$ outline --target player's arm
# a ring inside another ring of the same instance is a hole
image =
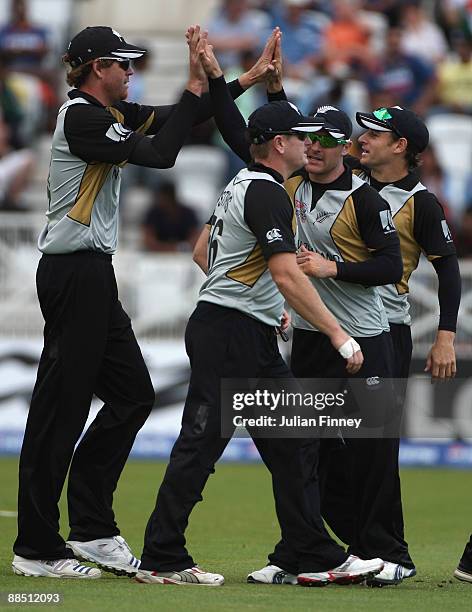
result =
[[[266,81],[267,95],[268,102],[279,101],[286,101],[287,97],[283,87],[283,71],[281,37],[279,37],[275,45],[274,53],[272,62],[273,70],[269,73],[267,75]]]
[[[128,128],[126,118],[121,122],[105,109],[89,105],[82,104],[68,108],[64,123],[64,130],[71,152],[87,162],[106,162],[114,164],[121,164],[127,161],[132,164],[157,168],[167,168],[173,166],[178,153],[182,147],[195,118],[201,93],[204,83],[197,51],[199,34],[196,28],[189,47],[189,77],[187,88],[174,112],[158,135],[148,138],[139,133]]]
[[[440,316],[437,334],[426,361],[425,371],[431,371],[432,380],[442,380],[454,377],[456,373],[456,361],[454,345],[456,328],[461,294],[461,279],[457,257],[451,234],[447,225],[442,207],[433,194],[422,190],[415,195],[414,224],[414,238],[432,263],[438,276],[438,297],[440,309]]]
[[[302,247],[297,257],[298,262],[305,273],[311,276],[319,278],[335,278],[342,281],[361,284],[365,286],[376,286],[400,282],[402,276],[403,268],[399,239],[393,224],[388,222],[390,209],[388,205],[379,195],[376,191],[366,184],[356,191],[353,195],[355,211],[359,234],[370,254],[369,258],[361,262],[338,262],[330,261]]]
[[[206,40],[201,40],[199,46],[199,51],[202,64],[208,77],[210,94],[213,100],[214,106],[214,115],[216,124],[223,138],[234,153],[247,163],[251,162],[251,157],[249,143],[246,136],[246,123],[234,101],[231,97],[222,72],[211,47]]]
[[[347,361],[347,370],[351,373],[357,372],[362,365],[363,357],[359,345],[344,332],[335,318],[322,302],[317,292],[308,279],[299,269],[296,261],[293,225],[293,208],[289,198],[283,187],[267,181],[258,180],[252,182],[248,188],[245,196],[244,219],[256,237],[273,279],[290,306],[309,322],[329,337],[333,345]],[[279,237],[274,239],[274,234]]]
[[[275,28],[269,37],[263,50],[260,56],[253,66],[247,71],[242,74],[235,80],[231,81],[228,85],[229,94],[232,99],[236,99],[252,86],[265,80],[269,71],[273,70],[271,62],[273,57],[275,42],[280,35],[280,28]],[[152,118],[146,130],[147,135],[157,134],[170,118],[175,110],[177,105],[163,105],[154,107],[139,107],[139,105],[133,105],[135,116],[130,120],[134,121],[129,125],[135,126],[139,126],[143,124],[145,119],[152,113]],[[193,125],[197,125],[206,121],[214,115],[215,110],[213,97],[208,93],[204,93],[201,97],[194,120]],[[189,28],[186,35],[188,42],[192,28]],[[140,116],[135,115],[140,110]]]
[[[211,225],[209,223],[204,226],[196,242],[192,253],[193,261],[200,267],[202,271],[206,274],[208,273],[208,243],[210,232]]]

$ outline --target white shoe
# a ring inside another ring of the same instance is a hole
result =
[[[101,575],[100,569],[82,565],[75,559],[45,560],[37,560],[27,559],[15,554],[12,564],[13,572],[18,575],[39,577],[40,576],[54,578],[99,579]]]
[[[384,586],[400,584],[404,579],[412,577],[416,575],[416,568],[407,568],[399,564],[385,561],[383,570],[374,577],[367,580],[366,581],[367,586],[376,587],[376,586],[380,587]]]
[[[454,572],[454,577],[462,581],[472,583],[472,572],[466,571],[459,566]]]
[[[139,570],[136,575],[135,580],[141,583],[163,584],[190,585],[219,586],[224,584],[224,579],[223,575],[203,571],[196,566],[185,570],[179,571],[161,572],[149,570]]]
[[[136,575],[141,561],[133,555],[129,546],[121,535],[112,537],[94,540],[85,542],[73,541],[67,541],[66,545],[71,548],[75,556],[80,560],[92,562],[105,571],[113,573],[119,576],[132,576]]]
[[[342,584],[352,584],[360,582],[377,574],[384,568],[384,562],[378,558],[367,560],[363,560],[351,554],[344,563],[333,569],[322,572],[308,573],[299,574],[297,578],[298,584],[302,586],[324,586],[331,583]]]
[[[274,565],[269,565],[261,569],[254,571],[247,576],[247,583],[276,584],[284,584],[297,585],[297,576],[287,572],[279,567]]]

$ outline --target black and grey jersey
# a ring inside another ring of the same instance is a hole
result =
[[[48,183],[49,207],[47,213],[47,223],[40,236],[38,245],[40,250],[48,254],[66,253],[82,250],[93,250],[111,254],[116,250],[118,230],[118,204],[121,175],[121,168],[125,165],[136,145],[153,124],[155,117],[154,108],[123,102],[107,109],[90,96],[76,90],[71,99],[64,104],[59,111],[52,142],[51,159]]]
[[[353,170],[358,176],[370,184],[388,203],[392,212],[393,220],[399,236],[403,263],[403,275],[401,281],[394,285],[386,285],[381,288],[381,296],[387,312],[388,320],[393,323],[404,324],[411,324],[408,298],[409,288],[408,284],[411,274],[417,268],[422,251],[430,261],[456,253],[452,237],[442,207],[436,198],[419,180],[415,172],[411,172],[404,178],[393,183],[381,183],[372,178],[368,169],[362,167]]]
[[[284,178],[278,173],[260,164],[255,164],[239,172],[225,188],[218,200],[212,216],[208,248],[208,276],[201,289],[199,300],[213,303],[238,310],[270,326],[280,326],[285,301],[272,278],[267,263],[272,255],[283,252],[295,252],[295,239],[296,221],[293,207],[282,183]]]
[[[372,259],[373,253],[385,249],[398,249],[398,239],[390,217],[388,205],[363,181],[346,170],[337,180],[327,185],[312,183],[306,172],[302,171],[284,183],[295,207],[298,227],[296,243],[298,248],[302,245],[326,258],[336,262],[360,263]],[[389,329],[386,313],[377,287],[330,278],[322,279],[309,277],[322,300],[347,332],[353,336],[366,337],[378,335]],[[311,330],[315,329],[305,320],[294,312],[293,325],[297,328]]]
[[[185,89],[178,104],[153,107],[122,101],[110,107],[103,106],[97,99],[83,91],[75,89],[69,93],[69,100],[60,108],[52,143],[51,160],[48,184],[49,206],[46,226],[39,237],[39,249],[46,253],[67,253],[79,250],[92,250],[112,254],[116,248],[118,229],[118,204],[121,168],[127,163],[155,168],[167,168],[172,166],[193,125],[207,120],[213,113],[213,104],[209,95],[197,96]],[[232,97],[238,97],[243,91],[237,80],[228,85]]]

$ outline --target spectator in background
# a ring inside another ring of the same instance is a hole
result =
[[[298,79],[305,78],[312,78],[314,67],[318,64],[322,47],[324,31],[329,22],[324,16],[315,13],[307,8],[310,3],[305,0],[282,0],[281,9],[273,14],[273,27],[279,26],[283,34],[283,50],[284,72],[285,77]]]
[[[270,27],[270,19],[264,12],[250,9],[247,0],[223,0],[221,8],[209,24],[208,29],[210,42],[213,46],[223,69],[236,65],[240,52],[257,49],[262,46],[261,42],[266,38]]]
[[[26,187],[34,165],[34,160],[32,152],[26,149],[11,151],[9,144],[8,131],[8,127],[4,122],[0,120],[0,210],[4,210],[21,211],[20,200],[21,195]]]
[[[435,0],[434,14],[436,21],[441,28],[450,44],[454,35],[458,32],[470,40],[472,36],[472,2],[469,0]]]
[[[421,0],[409,0],[402,12],[401,24],[402,28],[402,34],[401,47],[405,54],[417,57],[427,62],[431,62],[438,63],[445,57],[448,47],[446,39],[443,33],[439,27],[429,19],[422,6]]]
[[[449,112],[469,114],[472,114],[472,42],[460,34],[456,34],[453,38],[452,42],[455,55],[442,62],[438,68],[437,100],[441,107]]]
[[[386,107],[396,105],[404,106],[420,115],[425,114],[434,97],[435,77],[434,67],[418,58],[404,53],[401,48],[401,39],[402,33],[399,28],[390,28],[387,35],[386,46],[384,53],[376,59],[373,68],[365,72],[365,79],[371,98],[370,104],[372,108]]]
[[[198,237],[200,223],[194,211],[177,200],[175,185],[170,182],[162,182],[156,190],[153,204],[146,214],[142,227],[143,243],[147,251],[172,252],[187,250],[192,250]]]
[[[324,53],[325,62],[330,70],[336,70],[343,65],[351,66],[361,64],[369,64],[371,60],[371,54],[369,44],[370,32],[365,25],[359,18],[359,12],[361,8],[360,0],[334,0],[333,4],[334,8],[333,22],[325,30]]]
[[[402,0],[363,0],[363,10],[384,14],[383,15],[387,18],[389,26],[392,27],[399,25],[401,10]]]
[[[447,186],[448,178],[440,164],[434,148],[430,143],[421,155],[421,163],[419,167],[419,177],[421,182],[430,192],[434,193],[442,205],[446,219],[451,226],[453,225],[452,217],[448,205],[447,199],[448,185]]]
[[[10,21],[0,29],[0,50],[3,54],[6,65],[10,71],[15,73],[15,89],[26,119],[22,128],[22,138],[26,141],[33,139],[39,131],[45,128],[53,129],[58,104],[56,92],[57,88],[57,71],[46,69],[45,60],[50,50],[48,43],[48,32],[45,28],[31,22],[28,16],[28,6],[26,0],[11,0],[10,7]]]
[[[8,141],[10,146],[14,149],[21,148],[21,143],[20,128],[23,117],[23,113],[21,109],[19,101],[12,85],[11,78],[5,60],[4,53],[0,51],[0,116],[8,128]]]
[[[0,48],[4,53],[8,67],[12,70],[19,71],[23,71],[40,76],[43,68],[43,61],[49,50],[46,29],[34,24],[29,20],[26,0],[11,0],[10,9],[10,22],[0,29]]]

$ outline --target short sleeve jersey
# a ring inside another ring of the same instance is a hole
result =
[[[452,236],[445,218],[443,209],[435,196],[426,189],[419,180],[415,172],[410,173],[402,179],[393,183],[381,183],[372,178],[366,168],[361,168],[353,170],[360,177],[368,182],[389,204],[392,214],[393,220],[399,236],[403,263],[403,276],[399,284],[393,285],[387,285],[380,288],[381,296],[384,303],[389,321],[393,323],[404,324],[411,324],[411,317],[409,313],[409,303],[407,298],[409,290],[408,282],[412,273],[417,267],[422,252],[431,261],[435,259],[456,253]]]
[[[125,102],[121,102],[112,107],[104,107],[93,97],[74,89],[70,94],[71,99],[64,104],[59,111],[52,143],[50,170],[48,180],[49,205],[47,215],[47,223],[39,237],[38,246],[42,252],[50,254],[70,253],[80,250],[91,250],[112,254],[116,250],[118,230],[118,207],[121,169],[126,163],[136,145],[154,125],[156,108]]]
[[[270,326],[280,325],[284,304],[284,299],[272,278],[267,263],[272,255],[283,252],[295,252],[295,236],[296,225],[294,209],[282,184],[283,179],[280,174],[260,164],[255,164],[240,171],[225,188],[218,200],[210,222],[210,232],[208,250],[208,276],[201,289],[199,300],[213,303],[238,310]]]

